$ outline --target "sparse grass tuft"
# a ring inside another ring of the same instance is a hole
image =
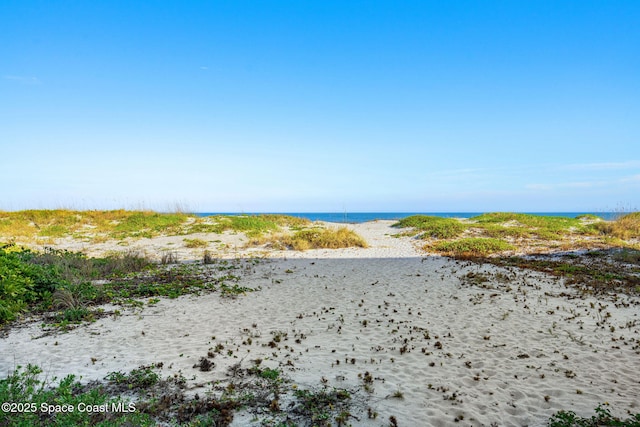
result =
[[[172,251],[167,251],[162,254],[161,259],[161,264],[163,265],[174,264],[178,263],[178,256],[176,252]]]
[[[583,221],[602,221],[603,219],[599,216],[592,214],[584,214],[576,216],[576,219]]]
[[[297,406],[294,407],[293,412],[301,415],[306,419],[311,421],[312,425],[331,425],[331,419],[334,415],[339,426],[343,425],[350,416],[348,411],[351,404],[351,393],[345,389],[335,389],[329,390],[311,390],[301,389],[293,391],[297,401]]]
[[[630,249],[624,249],[617,253],[613,255],[613,259],[617,261],[624,262],[629,264],[633,264],[640,265],[640,250]]]
[[[203,264],[213,264],[216,260],[216,259],[210,251],[206,250],[205,249],[203,256]]]
[[[203,248],[207,247],[209,243],[206,241],[201,239],[195,238],[192,239],[186,238],[184,239],[183,239],[185,247],[190,248]]]

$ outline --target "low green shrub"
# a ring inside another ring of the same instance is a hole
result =
[[[458,220],[451,218],[447,218],[423,215],[414,215],[405,218],[399,221],[392,226],[402,228],[414,228],[423,232],[421,236],[423,238],[432,238],[447,239],[456,237],[463,233],[467,227],[467,226]]]
[[[60,311],[53,319],[58,322],[75,322],[92,319],[93,314],[86,306],[106,302],[114,296],[106,293],[108,287],[92,285],[91,280],[119,277],[135,272],[147,270],[151,265],[150,261],[135,253],[119,254],[100,259],[88,258],[82,254],[49,249],[40,253],[6,244],[0,251],[0,325],[15,320],[26,310],[38,312],[55,309]]]
[[[159,375],[149,366],[145,366],[132,370],[128,375],[119,371],[117,372],[111,372],[104,378],[109,382],[116,385],[124,386],[129,389],[143,389],[148,388],[156,384],[160,379]]]
[[[116,238],[135,237],[152,237],[159,234],[179,234],[189,215],[177,213],[172,214],[149,212],[134,212],[125,218],[114,227],[111,235]]]
[[[608,426],[623,427],[640,427],[640,414],[631,415],[629,419],[623,420],[613,416],[605,403],[604,405],[600,405],[595,409],[596,415],[589,418],[585,418],[578,416],[574,411],[559,411],[552,416],[548,423],[548,427],[604,427]]]
[[[152,426],[156,425],[155,421],[147,415],[136,411],[135,403],[120,397],[114,397],[110,396],[100,388],[84,389],[74,375],[69,375],[55,384],[49,384],[40,379],[43,370],[35,366],[29,365],[25,368],[19,367],[5,379],[0,380],[0,402],[7,403],[26,404],[28,410],[4,411],[0,413],[0,425],[23,426],[51,425],[56,426],[133,426]],[[74,408],[73,412],[58,410],[53,405],[58,405],[57,408]],[[113,411],[113,408],[126,408],[131,411]],[[83,408],[94,408],[97,410],[78,410]]]
[[[512,245],[502,240],[491,238],[464,238],[456,241],[442,241],[426,246],[425,249],[434,249],[439,252],[456,256],[484,256],[493,253],[516,249]]]

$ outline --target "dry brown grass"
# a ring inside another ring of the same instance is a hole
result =
[[[257,239],[252,240],[251,244],[267,244],[276,249],[291,249],[301,251],[311,249],[334,249],[352,247],[358,247],[365,248],[368,246],[365,240],[361,236],[345,227],[335,229],[325,229],[321,228],[305,229],[297,231],[292,234],[276,234]]]
[[[607,222],[602,222],[595,225],[602,234],[625,240],[636,238],[640,238],[640,212],[634,212],[619,217],[615,221]]]
[[[186,238],[184,240],[183,238],[184,245],[185,247],[190,248],[206,248],[209,244],[210,243],[206,241],[201,239],[195,238],[192,239]]]

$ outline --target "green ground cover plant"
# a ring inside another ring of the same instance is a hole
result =
[[[526,229],[527,234],[534,234],[543,239],[553,240],[569,234],[595,234],[596,230],[591,224],[586,224],[583,219],[555,216],[548,216],[517,213],[500,212],[483,214],[470,219],[473,225],[483,229],[493,224],[494,229],[498,226],[505,228]]]
[[[569,286],[577,287],[583,292],[598,294],[604,292],[622,292],[630,294],[640,294],[640,279],[638,267],[638,255],[640,251],[625,249],[612,251],[608,250],[596,250],[587,252],[581,256],[576,256],[572,254],[566,254],[558,257],[539,254],[535,257],[510,256],[506,257],[484,257],[474,260],[480,263],[489,263],[504,267],[514,267],[542,272],[565,278],[564,283]]]
[[[278,230],[283,227],[298,228],[309,226],[311,222],[305,219],[291,216],[276,214],[242,215],[218,215],[206,217],[183,213],[159,213],[151,211],[128,211],[124,210],[102,211],[76,211],[60,209],[61,210],[31,210],[12,212],[0,212],[0,236],[6,239],[13,239],[21,243],[29,243],[43,239],[64,237],[68,236],[92,241],[110,239],[147,238],[163,235],[184,235],[200,232],[221,233],[227,230],[246,233],[253,236]]]
[[[428,249],[434,249],[439,252],[449,255],[458,256],[485,256],[493,253],[506,251],[515,249],[515,247],[502,240],[491,238],[464,238],[459,240],[449,241],[443,241],[434,243],[427,246]]]
[[[50,249],[43,252],[37,252],[11,245],[6,245],[0,249],[0,325],[6,324],[27,313],[45,314],[45,319],[51,324],[66,328],[74,324],[93,320],[103,314],[97,306],[101,304],[110,303],[138,306],[144,305],[139,299],[162,296],[173,298],[183,295],[211,291],[220,291],[222,296],[233,297],[255,290],[237,284],[238,276],[233,275],[233,270],[238,267],[225,261],[211,260],[210,264],[178,264],[165,267],[151,262],[134,252],[113,255],[103,258],[90,258],[78,253]]]
[[[110,395],[100,388],[92,388],[86,389],[79,383],[74,375],[70,375],[61,380],[56,384],[51,384],[41,379],[42,370],[38,367],[30,365],[24,368],[19,367],[5,379],[0,380],[0,402],[28,403],[28,410],[4,411],[0,412],[0,425],[23,426],[34,426],[39,425],[62,426],[151,426],[157,425],[149,415],[137,412],[99,411],[81,411],[80,408],[103,408],[107,406],[110,410],[114,407],[135,409],[135,405],[129,406],[133,402],[123,397]],[[56,411],[55,404],[65,408],[74,407],[74,412]],[[55,377],[52,382],[56,381]]]
[[[172,235],[177,235],[182,232],[183,226],[188,217],[186,214],[164,214],[152,212],[132,212],[130,215],[123,219],[114,226],[111,236],[115,238],[138,237],[152,237],[159,234]]]
[[[588,418],[581,417],[572,411],[559,411],[552,416],[548,423],[548,427],[603,427],[607,426],[624,427],[640,427],[640,414],[635,414],[624,420],[613,416],[606,403],[598,406],[595,410],[596,414]]]
[[[281,214],[233,215],[216,215],[205,217],[181,213],[159,213],[148,211],[99,211],[35,210],[37,211],[0,212],[0,237],[23,245],[55,243],[56,238],[69,237],[97,243],[101,243],[110,240],[118,240],[187,235],[198,233],[214,233],[219,234],[225,232],[244,233],[255,244],[273,243],[279,240],[282,247],[300,250],[315,248],[338,248],[354,246],[365,247],[367,242],[351,231],[324,231],[307,219]],[[208,244],[205,240],[196,238],[184,238],[186,248],[205,248]]]
[[[363,410],[364,399],[357,390],[336,389],[323,384],[317,387],[299,388],[279,370],[259,366],[260,360],[255,360],[256,366],[245,370],[239,362],[227,369],[225,382],[214,382],[204,396],[186,396],[186,379],[180,375],[162,379],[158,372],[163,367],[162,363],[140,367],[129,372],[111,372],[102,380],[82,384],[76,376],[70,375],[59,381],[55,377],[49,381],[39,367],[31,365],[20,367],[0,381],[0,402],[25,402],[33,405],[33,411],[0,411],[0,425],[23,426],[47,425],[56,426],[144,426],[167,425],[184,427],[207,426],[227,426],[232,423],[236,412],[243,410],[254,414],[254,421],[261,425],[312,426],[348,426],[354,409]],[[76,409],[73,413],[61,412],[53,414],[40,409],[49,405],[71,405]],[[98,406],[98,410],[92,412],[76,410],[88,406]],[[108,405],[109,411],[100,410],[100,405]],[[113,410],[114,406],[122,410]]]
[[[228,222],[228,229],[238,232],[243,232],[250,237],[278,230],[279,226],[276,222],[258,215],[250,215],[248,216],[231,216],[223,217],[221,218]]]
[[[174,376],[162,379],[158,372],[163,366],[159,364],[142,366],[129,372],[111,372],[102,380],[83,384],[77,376],[69,375],[60,380],[53,378],[49,380],[41,368],[31,365],[19,366],[5,378],[0,380],[0,402],[27,403],[29,410],[0,411],[0,425],[23,426],[96,426],[105,427],[128,426],[153,426],[163,423],[183,427],[191,427],[207,425],[224,426],[231,424],[237,411],[246,410],[256,414],[256,419],[263,425],[298,425],[337,426],[348,425],[356,409],[363,407],[365,400],[359,391],[323,386],[312,388],[298,388],[278,370],[258,367],[242,369],[239,364],[231,366],[227,375],[230,381],[213,387],[217,392],[207,394],[207,399],[185,396],[186,382],[183,376]],[[630,415],[626,420],[613,416],[607,403],[598,405],[592,417],[582,417],[569,410],[561,410],[552,415],[546,424],[550,427],[640,427],[640,414]],[[72,412],[53,411],[52,405],[71,406],[76,410]],[[281,407],[280,401],[287,401],[289,405]],[[370,419],[374,411],[369,407]],[[91,411],[78,408],[96,408]]]
[[[57,318],[61,321],[76,322],[92,316],[92,311],[87,309],[87,305],[105,300],[103,296],[104,290],[91,284],[92,280],[122,276],[134,272],[147,271],[153,264],[136,253],[125,253],[98,259],[86,257],[82,254],[49,249],[41,253],[17,247],[13,245],[6,245],[0,249],[0,325],[16,319],[22,312],[43,312],[53,310],[58,310]]]
[[[413,228],[417,230],[416,234],[420,234],[420,237],[424,239],[429,238],[447,239],[456,237],[462,234],[467,227],[461,222],[455,219],[423,215],[414,215],[403,219],[394,224],[394,227],[403,228]]]
[[[482,214],[468,219],[443,218],[423,215],[414,215],[403,219],[394,224],[395,227],[409,229],[397,236],[414,236],[431,241],[423,249],[454,256],[481,256],[511,250],[519,250],[530,253],[536,250],[570,250],[584,248],[600,248],[623,247],[631,249],[638,249],[639,245],[636,239],[640,238],[640,213],[633,213],[622,215],[614,221],[606,221],[595,215],[589,214],[581,215],[576,218],[504,212]],[[468,240],[473,238],[486,240]]]

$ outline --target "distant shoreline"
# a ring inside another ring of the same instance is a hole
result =
[[[338,223],[346,223],[355,224],[379,220],[399,220],[414,215],[426,215],[447,218],[462,218],[466,219],[481,215],[487,212],[194,212],[193,214],[202,217],[220,215],[248,215],[279,214],[303,218],[313,221],[318,221]],[[620,212],[514,212],[542,216],[555,216],[575,218],[580,215],[595,215],[600,217],[605,220],[612,220],[619,216]]]

